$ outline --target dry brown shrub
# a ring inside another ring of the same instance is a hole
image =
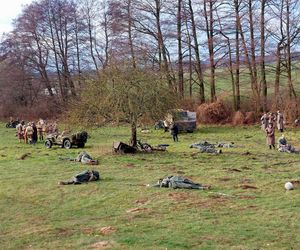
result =
[[[299,119],[300,113],[300,99],[298,98],[296,99],[291,100],[287,99],[288,100],[284,102],[284,108],[280,111],[282,111],[285,119],[287,123],[292,124],[294,124],[294,122],[298,117]]]
[[[230,108],[226,106],[224,102],[222,100],[218,100],[218,101],[211,103],[207,104],[207,103],[198,106],[197,111],[197,121],[198,123],[211,124],[222,123],[226,123],[230,121],[230,116],[231,112]]]
[[[255,124],[257,121],[257,117],[254,111],[249,111],[251,112],[246,112],[244,120],[244,124],[250,125],[251,124]]]
[[[244,114],[240,111],[238,111],[233,114],[232,124],[235,125],[240,125],[244,124],[245,118]]]
[[[18,104],[10,105],[6,105],[0,104],[0,117],[3,118],[7,119],[9,117],[13,117],[14,119],[19,118],[20,120],[33,121],[34,121],[40,118],[47,119],[56,119],[62,112],[62,105],[60,105],[54,100],[49,97],[45,97],[38,99],[34,104],[26,106]]]
[[[192,111],[196,111],[199,103],[198,101],[192,98],[186,98],[182,100],[181,99],[178,105],[181,109]]]

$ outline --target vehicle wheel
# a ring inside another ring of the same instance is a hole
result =
[[[52,142],[50,140],[46,140],[44,145],[45,145],[46,148],[50,149],[52,146]]]
[[[72,147],[71,141],[69,139],[65,139],[67,140],[64,140],[63,145],[64,148],[69,149]]]
[[[6,125],[6,128],[9,128],[10,126],[10,124],[8,122]]]
[[[193,130],[187,130],[187,133],[193,133]]]

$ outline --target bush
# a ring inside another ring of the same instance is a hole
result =
[[[207,104],[207,103],[198,106],[197,111],[197,122],[200,123],[208,124],[225,123],[230,122],[230,116],[231,112],[230,108],[228,108],[222,100],[218,100],[218,101],[211,103]]]
[[[245,118],[245,117],[241,111],[238,111],[233,114],[232,124],[235,125],[240,125],[244,124]]]
[[[251,112],[246,112],[244,120],[244,124],[250,125],[252,124],[256,124],[258,120],[258,118],[254,111],[249,111]]]
[[[284,104],[284,106],[282,110],[281,110],[287,123],[292,124],[294,124],[294,121],[299,118],[300,112],[300,107],[299,103],[300,99],[298,97],[295,101],[295,99],[291,100],[287,100]]]
[[[192,111],[196,111],[199,104],[200,103],[196,100],[192,98],[186,98],[184,99],[179,101],[179,102],[178,106],[183,109],[186,110]]]

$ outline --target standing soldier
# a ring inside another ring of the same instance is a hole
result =
[[[29,122],[26,127],[24,136],[25,138],[25,143],[28,144],[26,143],[31,143],[32,141],[33,129],[31,123]]]
[[[40,118],[38,122],[37,123],[36,127],[37,127],[38,136],[40,141],[43,141],[44,137],[43,139],[43,135],[45,128],[45,124],[44,120]]]
[[[174,142],[178,142],[178,134],[179,130],[177,125],[175,125],[177,124],[173,122],[170,128],[171,134],[173,136],[173,140]]]
[[[19,141],[20,143],[23,139],[24,140],[23,126],[25,122],[24,121],[20,121],[22,122],[20,123],[16,126],[17,134]]]
[[[265,131],[268,125],[268,117],[266,111],[261,118],[260,121],[261,119],[261,128],[264,132]]]
[[[278,109],[277,114],[277,127],[280,132],[283,132],[284,130],[284,120],[283,115]]]
[[[276,115],[271,112],[270,111],[268,118],[268,123],[275,123],[276,121]]]
[[[57,121],[56,121],[52,123],[52,133],[58,133],[58,128]]]
[[[37,143],[38,137],[38,133],[37,128],[34,122],[31,123],[31,124],[33,132],[32,135],[32,143],[35,144]]]
[[[272,146],[275,150],[275,132],[274,128],[273,123],[269,123],[268,126],[265,131],[266,131],[267,144],[268,144],[270,149],[272,149]]]
[[[164,132],[168,132],[169,126],[167,121],[165,119],[163,122],[164,128]]]

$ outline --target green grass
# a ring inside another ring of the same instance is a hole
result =
[[[72,162],[59,161],[57,156],[76,156],[78,149],[65,150],[55,147],[50,150],[45,149],[42,143],[34,146],[19,144],[12,129],[5,129],[1,123],[0,166],[0,249],[92,249],[93,243],[109,240],[111,249],[299,249],[300,243],[300,194],[299,189],[287,192],[284,188],[284,183],[289,180],[298,180],[300,173],[300,155],[287,154],[268,149],[265,144],[265,136],[258,127],[201,127],[192,134],[183,134],[179,136],[180,143],[173,143],[169,134],[162,131],[153,131],[148,134],[139,133],[139,137],[151,144],[170,143],[169,152],[129,155],[114,155],[111,151],[112,141],[128,141],[130,128],[126,127],[105,127],[89,131],[91,135],[85,150],[97,158],[101,164],[93,167],[101,173],[102,181],[80,185],[58,186],[58,181],[66,180],[82,170],[92,167]],[[158,189],[144,186],[147,184],[154,184],[158,178],[173,174],[184,175],[197,182],[213,185],[210,191]],[[227,149],[220,155],[196,154],[197,150],[189,148],[189,144],[200,140],[219,141],[234,141],[237,148]],[[300,130],[289,129],[285,134],[292,144],[299,146]],[[101,234],[100,229],[107,226],[116,227],[116,232],[105,235]],[[241,189],[242,183],[257,187],[257,189]],[[31,154],[23,160],[15,159],[25,153]],[[139,212],[127,212],[134,208],[141,208]],[[244,155],[247,150],[250,154]]]

